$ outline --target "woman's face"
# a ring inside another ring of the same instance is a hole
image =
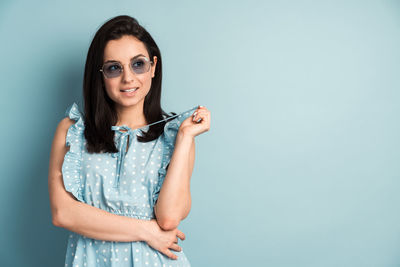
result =
[[[143,104],[145,97],[150,90],[152,79],[154,76],[156,66],[157,58],[155,55],[151,60],[143,43],[134,37],[129,35],[125,35],[117,40],[110,40],[106,45],[104,52],[104,57],[103,64],[108,61],[118,61],[123,66],[123,70],[120,76],[113,78],[107,78],[103,76],[106,91],[109,97],[115,102],[117,107],[128,107],[139,104]],[[139,74],[133,72],[130,67],[131,59],[141,54],[154,62],[149,71]],[[133,88],[139,88],[133,92],[124,92],[121,90],[130,89]]]

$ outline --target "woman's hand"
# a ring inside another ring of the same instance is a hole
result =
[[[164,254],[170,258],[176,260],[178,257],[169,250],[172,249],[178,251],[182,251],[181,247],[177,244],[178,242],[178,236],[181,240],[185,240],[185,235],[181,231],[176,228],[174,230],[166,231],[161,228],[160,227],[157,222],[156,219],[148,220],[146,235],[145,241],[148,245]]]
[[[210,111],[206,108],[203,106],[199,106],[193,114],[194,116],[189,117],[182,122],[180,126],[179,131],[184,133],[184,135],[186,135],[194,137],[210,129]],[[201,119],[200,121],[198,120]]]

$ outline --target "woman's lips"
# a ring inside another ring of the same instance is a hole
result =
[[[134,88],[121,89],[120,91],[129,91],[127,92],[131,91],[134,91],[138,89],[138,87]]]
[[[130,96],[134,95],[136,91],[138,91],[138,88],[135,89],[137,90],[132,91],[126,91],[120,90],[120,91],[123,95]],[[131,89],[124,89],[126,90],[130,90],[134,88],[129,88]]]

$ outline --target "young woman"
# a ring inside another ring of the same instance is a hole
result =
[[[85,67],[83,91],[84,99],[84,115],[79,110],[75,102],[67,109],[66,116],[57,127],[52,145],[49,168],[49,191],[53,224],[70,230],[64,266],[191,266],[178,243],[178,238],[184,240],[186,235],[176,228],[188,214],[191,206],[190,182],[195,156],[194,137],[210,129],[210,112],[204,106],[195,106],[179,114],[169,115],[162,110],[160,103],[161,97],[162,63],[160,51],[150,34],[134,18],[127,16],[118,16],[109,20],[97,31],[89,48]]]

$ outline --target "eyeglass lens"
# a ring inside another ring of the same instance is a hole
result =
[[[133,72],[137,74],[141,74],[147,72],[150,68],[150,62],[143,57],[133,59],[130,63],[130,67]],[[108,78],[112,78],[120,76],[123,70],[123,68],[119,62],[111,62],[104,64],[103,69],[104,75]]]

